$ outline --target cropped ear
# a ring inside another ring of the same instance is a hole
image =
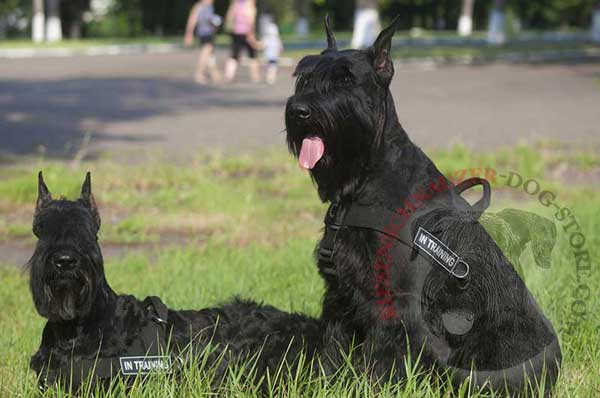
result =
[[[91,186],[91,173],[87,172],[85,180],[82,186],[81,193],[81,198],[80,198],[90,211],[96,224],[98,229],[99,229],[101,225],[101,221],[98,208],[92,193]]]
[[[39,171],[38,176],[38,196],[36,204],[35,214],[38,214],[41,209],[49,203],[52,199],[51,195],[44,181],[42,171]]]
[[[331,22],[328,13],[325,17],[325,21],[324,21],[327,37],[328,48],[324,51],[337,51],[337,43],[333,30],[331,26]]]
[[[375,42],[372,46],[371,49],[373,56],[373,67],[381,83],[385,86],[389,85],[394,74],[394,69],[390,54],[392,38],[396,31],[401,17],[398,14],[394,19],[390,25],[380,33]]]

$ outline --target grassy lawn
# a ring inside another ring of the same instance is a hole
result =
[[[106,255],[106,270],[109,282],[117,292],[133,294],[140,298],[158,294],[171,308],[200,308],[217,304],[236,294],[274,305],[282,309],[319,316],[323,285],[311,255],[318,238],[325,206],[320,203],[309,179],[284,152],[270,152],[233,158],[200,155],[194,163],[183,168],[164,163],[124,166],[101,160],[76,166],[39,159],[23,164],[0,168],[0,243],[8,247],[14,243],[32,247],[34,242],[30,228],[36,193],[36,171],[44,170],[46,182],[54,195],[77,196],[85,171],[91,170],[93,187],[103,220],[100,241],[106,252],[118,249],[118,255]],[[543,207],[537,198],[498,182],[492,194],[493,212],[508,207],[529,210],[554,220],[559,234],[550,269],[543,269],[536,266],[528,249],[521,259],[527,284],[559,333],[564,356],[563,369],[556,397],[592,398],[600,395],[600,297],[596,294],[600,287],[600,199],[597,179],[581,185],[571,183],[572,178],[556,178],[556,170],[565,170],[585,176],[600,166],[600,158],[592,152],[565,149],[555,142],[536,146],[500,149],[492,153],[474,153],[461,146],[449,150],[430,153],[441,169],[448,173],[467,168],[488,167],[501,172],[512,170],[527,178],[535,178],[543,188],[555,192],[559,205],[569,207],[580,225],[594,264],[590,273],[578,281],[573,253],[564,224],[552,218],[556,209]],[[17,264],[7,264],[3,254],[0,258],[0,301],[3,307],[0,313],[0,396],[31,397],[36,395],[34,374],[28,370],[29,357],[37,350],[44,321],[35,311],[27,286],[27,276]],[[371,389],[368,378],[362,374],[327,384],[323,379],[289,374],[284,370],[277,377],[288,379],[281,389],[271,389],[267,396],[306,397],[448,397],[447,386],[418,376],[417,369],[404,384],[384,386],[376,392]],[[203,396],[253,397],[259,394],[233,374],[221,391],[210,391],[209,373],[190,368],[179,385],[157,375],[134,387],[128,397],[198,397]],[[579,319],[573,315],[572,306],[576,298],[578,284],[585,284],[593,294],[585,300],[587,317]],[[65,396],[60,391],[49,391],[47,396]]]

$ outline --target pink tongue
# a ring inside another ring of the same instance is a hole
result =
[[[303,140],[301,149],[299,157],[299,163],[302,168],[306,170],[313,169],[317,162],[320,160],[324,153],[324,143],[320,138],[316,137],[312,137],[310,138],[306,138]]]

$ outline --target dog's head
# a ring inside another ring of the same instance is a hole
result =
[[[398,18],[380,34],[373,45],[365,50],[350,50],[338,51],[335,38],[327,17],[325,23],[329,47],[319,55],[306,56],[299,63],[294,74],[297,78],[295,92],[288,100],[285,114],[288,146],[290,150],[299,160],[301,167],[310,171],[318,186],[322,200],[331,200],[332,191],[343,191],[355,184],[360,172],[368,167],[382,140],[388,105],[389,86],[395,70],[390,56],[391,41],[396,29]]]
[[[102,256],[96,237],[100,227],[100,216],[91,189],[90,173],[88,173],[82,187],[80,198],[74,201],[63,199],[53,200],[40,171],[38,179],[38,195],[33,224],[33,233],[38,239],[34,253],[29,263],[30,271],[30,286],[35,306],[40,315],[54,321],[64,321],[80,319],[86,316],[90,311],[101,284],[105,283]]]

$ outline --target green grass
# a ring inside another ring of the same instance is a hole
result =
[[[221,303],[236,294],[274,305],[282,309],[319,316],[324,286],[311,256],[321,227],[324,206],[319,201],[309,179],[285,153],[277,152],[238,157],[200,156],[192,165],[182,168],[164,163],[122,167],[102,160],[72,168],[66,164],[42,160],[0,169],[0,241],[34,243],[29,231],[36,194],[36,171],[44,169],[47,184],[54,195],[76,197],[86,169],[93,172],[93,188],[100,205],[103,222],[100,242],[105,248],[126,243],[122,255],[107,257],[106,271],[109,282],[116,291],[141,297],[158,294],[171,308],[200,308]],[[563,371],[555,397],[589,398],[600,395],[600,299],[596,293],[600,287],[600,273],[597,266],[600,255],[600,199],[597,183],[589,187],[566,186],[563,182],[551,181],[551,168],[564,162],[581,171],[598,164],[594,154],[546,143],[535,147],[522,146],[498,150],[492,153],[475,153],[461,146],[430,153],[442,170],[449,172],[465,168],[489,167],[499,170],[513,170],[536,179],[557,193],[557,203],[571,208],[584,233],[594,264],[591,274],[579,281],[590,288],[592,295],[586,302],[588,316],[575,324],[571,309],[576,295],[575,263],[563,223],[556,221],[559,234],[550,269],[537,268],[528,252],[521,258],[528,286],[559,332],[564,358]],[[35,376],[28,368],[29,356],[37,350],[44,321],[35,311],[28,291],[27,275],[13,264],[2,264],[0,268],[0,304],[0,396],[35,397]],[[399,385],[386,384],[378,391],[373,390],[367,377],[361,374],[328,384],[322,379],[287,374],[285,369],[280,377],[289,378],[281,390],[274,389],[267,395],[275,397],[448,397],[447,386],[415,374]],[[252,386],[239,380],[234,373],[220,392],[211,391],[209,376],[193,367],[186,370],[181,385],[157,376],[133,388],[128,397],[198,397],[205,396],[254,397],[259,395]],[[494,189],[494,212],[509,206],[536,212],[551,219],[555,210],[542,207],[535,198],[499,185]],[[57,391],[51,391],[48,396],[65,396]],[[586,153],[584,161],[577,163],[581,153]],[[341,372],[353,371],[348,365]]]
[[[592,44],[552,43],[545,44],[537,43],[531,46],[513,46],[509,45],[501,46],[452,45],[444,46],[399,46],[394,48],[393,53],[394,57],[401,60],[424,58],[434,57],[432,58],[452,60],[467,57],[479,60],[492,60],[499,57],[509,55],[514,56],[527,57],[539,55],[545,52],[552,51],[588,50],[600,48],[600,46]],[[303,49],[299,50],[285,50],[284,55],[295,59],[299,59],[306,55],[315,53],[318,49]]]

